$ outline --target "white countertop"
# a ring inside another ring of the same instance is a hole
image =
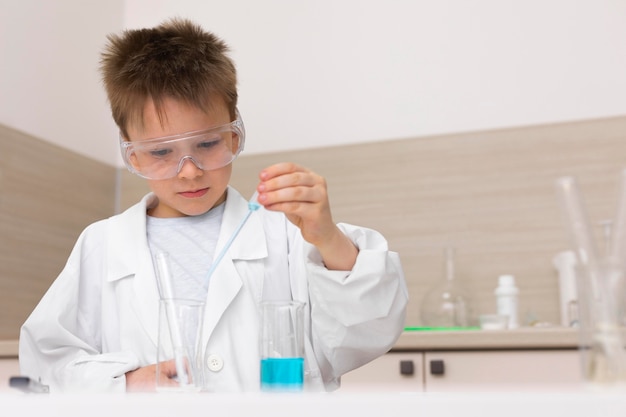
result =
[[[406,416],[495,417],[532,417],[549,416],[586,417],[594,416],[611,417],[622,417],[626,408],[626,396],[623,392],[598,392],[585,391],[577,393],[549,392],[541,393],[454,393],[342,394],[338,393],[322,394],[217,394],[207,393],[185,394],[82,394],[78,395],[6,393],[0,395],[0,403],[5,410],[11,410],[14,415],[55,417],[88,416],[92,417],[129,416],[136,417],[146,415],[152,417],[193,416],[217,416],[240,417],[258,416],[279,417],[387,416],[402,417]]]

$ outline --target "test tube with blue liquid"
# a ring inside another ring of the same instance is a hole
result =
[[[261,355],[260,370],[260,380],[261,390],[267,392],[296,392],[303,391],[304,385],[304,336],[303,321],[304,303],[296,301],[266,301],[261,304],[261,317],[260,350]]]

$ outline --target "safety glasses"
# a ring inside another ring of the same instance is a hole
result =
[[[190,160],[200,169],[207,171],[218,169],[230,164],[244,148],[245,132],[243,122],[237,112],[237,119],[230,123],[204,130],[190,132],[164,137],[139,141],[125,141],[120,136],[120,145],[123,159],[129,171],[146,179],[159,180],[173,178],[180,172],[186,160]]]

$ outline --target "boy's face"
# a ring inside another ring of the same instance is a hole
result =
[[[192,160],[185,160],[180,170],[176,176],[170,179],[160,180],[147,180],[150,188],[158,198],[158,205],[149,210],[149,214],[155,217],[177,217],[197,215],[203,214],[226,199],[226,189],[229,182],[232,170],[232,164],[213,170],[205,171],[197,167]],[[132,126],[127,127],[130,140],[134,142],[161,137],[165,137],[192,131],[202,130],[226,124],[231,122],[227,106],[221,100],[213,103],[211,111],[207,114],[196,108],[174,99],[165,99],[163,105],[164,115],[162,124],[159,119],[153,103],[150,99],[144,110],[144,127]]]

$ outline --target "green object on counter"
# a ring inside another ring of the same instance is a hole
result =
[[[480,330],[480,327],[476,326],[460,327],[432,327],[425,326],[421,327],[405,327],[403,331],[459,331],[476,330]]]

